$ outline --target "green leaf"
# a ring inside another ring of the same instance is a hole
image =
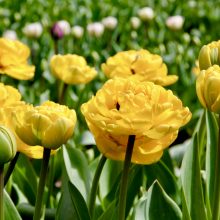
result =
[[[6,191],[4,191],[4,215],[6,220],[22,220],[18,212],[11,199]]]
[[[134,211],[132,217],[133,220],[159,220],[157,219],[164,220],[181,220],[182,218],[182,214],[180,209],[176,203],[168,196],[161,186],[158,181],[155,181],[151,187],[149,189],[147,195],[145,194],[139,201],[134,209]]]
[[[13,173],[13,182],[17,184],[18,187],[23,193],[26,197],[30,203],[30,204],[34,205],[35,204],[37,188],[37,177],[32,165],[27,157],[23,155],[20,155],[17,163],[15,167],[15,169]]]
[[[78,149],[71,147],[63,147],[63,153],[64,161],[66,169],[69,179],[77,188],[81,193],[85,199],[85,200],[89,199],[86,197],[88,197],[90,189],[90,184],[91,180],[89,170],[88,163],[83,153]]]
[[[214,190],[215,175],[216,159],[216,155],[218,144],[218,127],[216,119],[214,114],[207,110],[206,113],[207,134],[207,141],[206,160],[206,168],[207,188],[207,192],[209,200],[210,206],[213,207],[213,202],[214,194],[213,196]]]
[[[75,211],[73,208],[71,197],[69,191],[68,185],[69,179],[66,172],[65,168],[63,168],[62,183],[62,194],[60,199],[58,205],[56,213],[56,220],[63,220],[63,219],[65,215],[65,220],[72,220],[76,216]]]
[[[90,218],[87,206],[85,201],[80,193],[76,187],[70,182],[69,181],[68,188],[69,186],[69,191],[72,202],[72,208],[74,209],[75,213],[74,219],[77,220],[90,220]]]
[[[116,213],[118,213],[114,210],[116,210],[116,200],[113,200],[105,211],[106,212],[101,213],[103,214],[97,219],[100,220],[111,220],[116,219]]]
[[[160,161],[160,162],[146,166],[145,165],[145,169],[147,177],[147,186],[148,188],[152,185],[155,180],[158,180],[166,192],[174,198],[176,197],[177,188],[176,179],[176,178],[170,170],[163,161]]]
[[[197,134],[193,136],[191,144],[189,145],[187,150],[183,159],[181,170],[181,179],[183,190],[183,192],[185,196],[186,202],[187,207],[186,205],[187,210],[183,210],[183,212],[189,212],[191,219],[196,220],[207,220],[202,187],[201,175],[200,171],[199,150]]]

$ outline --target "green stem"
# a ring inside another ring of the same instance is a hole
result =
[[[42,163],[40,177],[39,183],[38,187],[37,196],[35,207],[35,210],[33,220],[39,220],[41,219],[42,211],[43,197],[44,189],[46,181],[48,167],[50,156],[51,149],[44,148],[43,160]]]
[[[3,199],[4,183],[4,165],[0,165],[0,220],[4,220],[4,206]]]
[[[127,195],[128,180],[129,170],[131,162],[132,155],[134,146],[135,139],[135,135],[130,135],[128,139],[127,147],[126,152],[125,158],[124,165],[122,173],[121,186],[120,185],[119,203],[119,220],[125,220],[126,201]]]
[[[14,169],[20,154],[20,152],[17,152],[15,156],[11,161],[8,168],[4,178],[4,185],[6,185]]]
[[[48,178],[48,190],[47,199],[46,203],[47,207],[50,206],[50,196],[51,196],[53,192],[54,180],[54,172],[55,160],[55,156],[57,155],[53,155],[50,161],[49,175]]]
[[[58,47],[58,40],[54,40],[54,53],[56,56],[59,52]]]
[[[92,184],[90,195],[89,202],[89,212],[92,220],[92,218],[95,205],[96,195],[98,187],[98,184],[100,177],[102,171],[107,158],[103,155],[102,156],[99,162],[95,172],[94,178]]]
[[[67,90],[68,85],[62,81],[59,81],[59,87],[58,102],[60,104],[64,104],[65,99],[65,95]]]
[[[219,129],[218,142],[218,146],[216,154],[215,174],[215,178],[214,193],[214,203],[213,207],[212,214],[213,215],[212,220],[219,220],[220,208],[220,114],[218,120]]]

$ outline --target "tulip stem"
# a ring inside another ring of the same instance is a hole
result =
[[[50,156],[51,149],[44,148],[43,159],[41,168],[39,184],[38,186],[37,197],[35,207],[34,215],[33,220],[39,220],[41,219],[42,211],[43,200],[43,196],[46,180],[48,168]]]
[[[48,191],[46,204],[47,206],[48,208],[48,206],[51,207],[50,201],[51,201],[50,199],[52,194],[53,194],[54,179],[54,175],[55,161],[55,156],[57,155],[53,155],[50,161],[49,169],[48,180]]]
[[[98,184],[100,177],[102,171],[107,158],[103,155],[102,155],[101,159],[100,159],[97,167],[95,173],[92,184],[89,200],[89,212],[92,220],[95,205],[96,195],[98,187]]]
[[[3,199],[4,183],[4,165],[0,165],[0,220],[4,220],[4,203]]]
[[[219,205],[220,207],[220,114],[218,120],[219,127],[218,144],[218,146],[216,154],[215,174],[214,195],[214,203],[212,212],[213,218],[211,219],[215,220],[219,220],[220,209]]]
[[[126,152],[125,158],[124,165],[122,173],[121,184],[120,188],[119,201],[119,214],[118,219],[121,220],[125,220],[126,201],[127,196],[128,180],[129,170],[131,162],[132,155],[134,146],[135,139],[135,135],[130,135],[128,139],[127,147]]]
[[[65,95],[67,90],[68,85],[62,81],[59,81],[59,92],[58,97],[59,95],[58,100],[59,104],[64,104],[65,99]]]
[[[14,169],[20,154],[20,152],[17,152],[15,156],[11,161],[8,168],[4,178],[4,185],[6,185]]]

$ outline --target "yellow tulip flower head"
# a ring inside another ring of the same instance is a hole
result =
[[[206,70],[202,70],[198,76],[196,82],[196,87],[197,95],[201,104],[203,105],[203,107],[207,108],[211,111],[220,114],[220,67],[217,65],[213,65]]]
[[[34,75],[35,67],[30,65],[28,65],[27,60],[30,54],[30,50],[27,46],[20,42],[16,40],[11,40],[4,38],[0,38],[0,73],[9,75],[11,77],[15,78],[19,80],[26,80],[31,79]]]
[[[138,51],[132,50],[120,52],[113,56],[107,59],[106,63],[101,64],[102,70],[108,78],[113,78],[118,77],[125,78],[130,77],[137,80],[142,81],[150,81],[154,83],[159,85],[166,86],[172,84],[176,82],[178,78],[176,75],[167,75],[167,67],[160,56],[155,54],[152,54],[148,51],[143,49]]]
[[[12,112],[19,108],[23,108],[26,104],[22,101],[21,100],[21,95],[18,90],[14,88],[11,86],[4,85],[3,83],[0,83],[0,107],[1,105],[0,112],[0,124],[5,126],[8,127],[15,137],[17,145],[17,151],[23,153],[29,157],[37,159],[39,159],[43,157],[43,147],[39,146],[30,146],[26,144],[19,138],[14,130],[13,122],[12,117]],[[54,153],[56,152],[51,152]]]
[[[220,63],[220,40],[218,41],[214,41],[208,44],[203,46],[200,51],[199,56],[199,66],[200,70],[205,70],[209,68],[210,67],[215,64],[219,65]]]
[[[95,69],[88,66],[86,61],[84,57],[72,54],[68,54],[66,55],[55,55],[51,58],[50,65],[52,73],[59,79],[66,83],[67,84],[85,84],[91,81],[97,74],[96,70]]]
[[[140,164],[150,164],[159,160],[163,154],[163,150],[169,146],[176,138],[180,127],[186,124],[191,119],[191,114],[188,108],[182,106],[182,102],[169,90],[165,90],[162,86],[156,85],[150,82],[138,82],[128,79],[115,78],[108,80],[92,99],[82,105],[81,110],[85,118],[89,128],[93,134],[97,144],[98,149],[107,157],[116,160],[124,160],[125,156],[126,148],[129,135],[134,135],[136,136],[132,158],[132,162]]]
[[[34,146],[39,145],[45,147],[45,148],[56,149],[67,142],[68,139],[72,136],[74,129],[76,121],[76,114],[74,110],[70,110],[67,106],[61,105],[55,103],[50,101],[46,101],[42,105],[35,107],[30,105],[23,108],[20,108],[13,112],[14,126],[17,134],[24,143]]]

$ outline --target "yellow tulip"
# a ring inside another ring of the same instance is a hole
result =
[[[34,75],[35,67],[33,66],[28,65],[27,60],[30,54],[30,51],[28,47],[22,43],[16,40],[11,40],[4,38],[0,38],[0,73],[9,75],[11,77],[21,80],[26,80],[31,79]]]
[[[138,82],[128,79],[115,78],[107,81],[104,85],[90,101],[82,105],[81,110],[85,118],[89,128],[93,134],[99,149],[106,157],[116,160],[124,160],[128,138],[129,135],[134,135],[136,136],[132,158],[132,162],[142,164],[150,164],[159,160],[163,154],[163,150],[169,146],[176,138],[180,127],[184,125],[190,120],[191,116],[189,109],[182,106],[182,102],[169,90],[167,91],[162,87],[149,82]]]
[[[0,112],[0,124],[1,124],[9,128],[14,135],[16,139],[17,147],[17,151],[23,153],[29,157],[37,159],[39,159],[43,157],[43,147],[39,146],[30,146],[24,143],[16,134],[14,130],[12,119],[12,112],[17,110],[15,109],[25,106],[25,102],[19,100],[21,100],[21,95],[18,90],[14,88],[11,86],[7,86],[2,83],[0,83],[0,107],[1,105]],[[56,152],[52,151],[52,154]]]
[[[217,65],[213,65],[206,70],[202,70],[198,76],[196,82],[196,87],[197,95],[201,104],[206,108],[213,112],[220,114],[220,67]]]
[[[215,64],[219,65],[220,63],[220,51],[219,53],[220,47],[220,40],[218,41],[214,41],[208,44],[209,45],[204,45],[201,49],[199,55],[199,67],[201,70],[205,70],[209,68],[210,67]]]
[[[20,139],[26,144],[34,146],[39,145],[45,147],[45,148],[56,149],[67,142],[68,139],[72,136],[74,129],[76,121],[76,114],[74,110],[70,110],[67,106],[57,104],[51,101],[47,101],[40,106],[34,107],[30,105],[23,108],[19,108],[13,114],[14,124],[15,130]]]
[[[113,56],[107,59],[106,63],[101,64],[102,70],[108,78],[113,78],[118,77],[125,78],[130,77],[139,81],[150,81],[154,83],[159,85],[166,86],[172,84],[176,82],[178,78],[176,75],[167,75],[167,67],[160,56],[155,54],[152,54],[148,51],[143,49],[138,51],[132,50],[120,52]]]
[[[89,82],[95,77],[97,73],[95,69],[88,66],[85,59],[81,56],[68,54],[69,55],[54,55],[51,60],[50,63],[51,70],[52,72],[55,76],[56,77],[61,80],[67,84],[85,84]]]

